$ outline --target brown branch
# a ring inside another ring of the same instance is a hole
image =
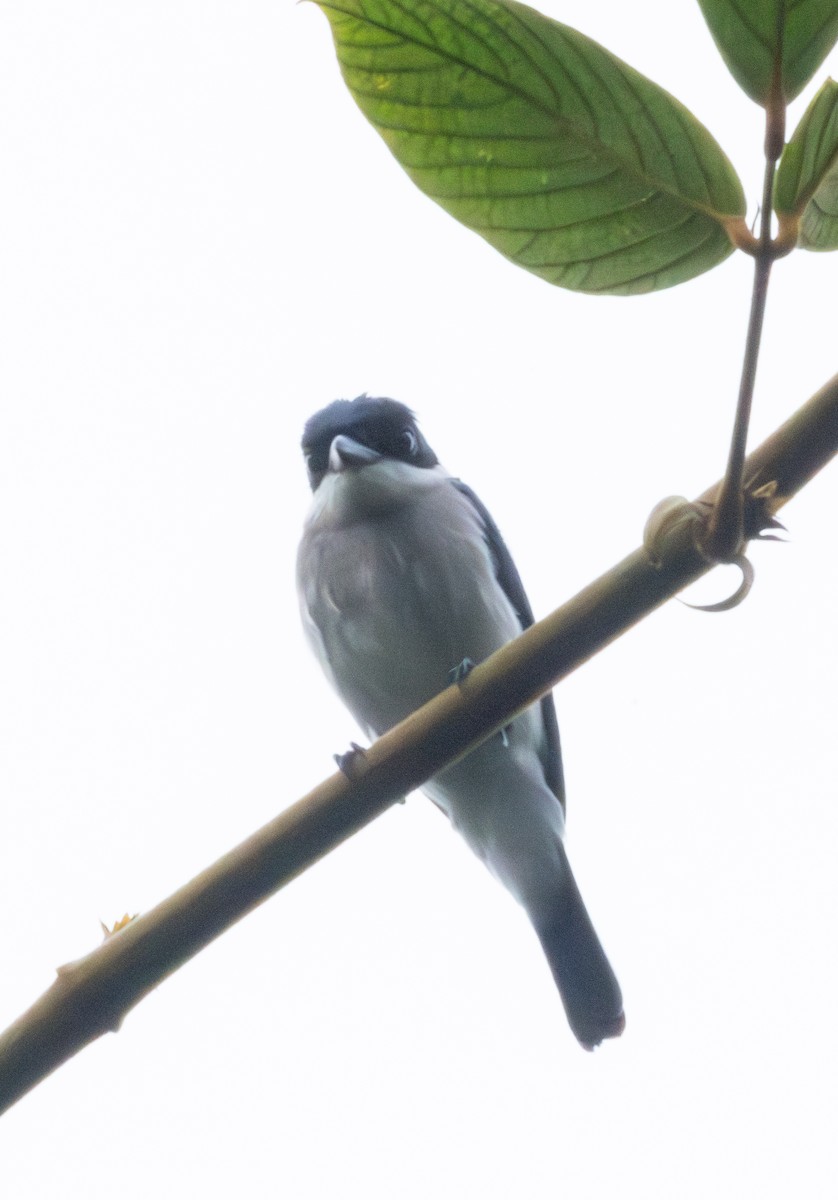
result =
[[[0,1038],[0,1112],[81,1048],[107,1031],[117,1030],[126,1013],[159,983],[240,918],[445,765],[467,752],[576,668],[711,567],[694,544],[694,523],[675,521],[663,547],[656,544],[656,563],[644,548],[634,552],[566,604],[505,647],[350,762],[349,775],[336,773],[165,901],[112,936],[88,956],[59,969],[57,981]],[[746,460],[746,478],[749,482],[745,529],[754,536],[782,505],[838,452],[838,375]],[[713,502],[718,483],[699,499]]]

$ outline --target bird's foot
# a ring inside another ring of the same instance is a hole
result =
[[[461,683],[474,668],[475,664],[470,658],[466,657],[456,666],[449,671],[448,676],[449,685],[453,685]]]
[[[351,741],[349,750],[342,754],[335,754],[333,758],[339,769],[351,782],[359,777],[361,767],[366,754],[364,748]]]
[[[449,685],[455,685],[461,683],[470,673],[476,664],[470,658],[466,657],[455,667],[449,672],[448,677]],[[504,748],[509,748],[509,738],[507,732],[508,726],[500,730],[495,736],[501,739],[501,742]]]

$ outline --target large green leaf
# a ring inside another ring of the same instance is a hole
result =
[[[698,0],[712,35],[731,73],[745,92],[759,104],[765,105],[772,94],[772,85],[777,71],[781,95],[788,101],[794,99],[810,80],[838,38],[838,0]]]
[[[416,185],[517,264],[555,284],[582,291],[627,294],[660,289],[684,281],[716,265],[733,250],[727,229],[741,226],[745,203],[741,185],[728,159],[705,128],[670,95],[583,35],[511,0],[318,0],[330,22],[342,71],[352,95]]]
[[[830,79],[820,89],[801,120],[792,138],[783,151],[776,179],[774,205],[780,219],[782,234],[784,227],[796,230],[798,245],[811,250],[838,250],[838,85]]]

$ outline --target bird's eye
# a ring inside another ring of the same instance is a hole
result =
[[[400,434],[400,443],[401,447],[406,454],[411,457],[415,457],[418,451],[418,439],[416,433],[412,428],[408,427]]]

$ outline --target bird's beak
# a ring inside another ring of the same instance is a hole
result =
[[[348,469],[365,466],[377,461],[381,458],[380,454],[359,442],[345,435],[337,435],[331,443],[329,458],[329,470],[335,473],[339,473]]]

